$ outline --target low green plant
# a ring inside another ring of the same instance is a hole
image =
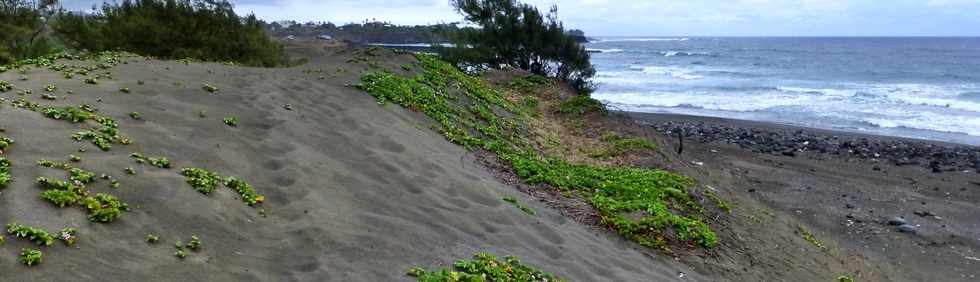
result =
[[[517,201],[517,199],[511,196],[504,196],[503,201],[507,202],[529,215],[535,215],[535,210],[531,208],[524,205]]]
[[[0,189],[5,188],[9,184],[12,179],[11,170],[11,164],[9,160],[0,156]]]
[[[802,226],[798,226],[798,232],[804,240],[812,244],[821,250],[826,251],[827,247],[822,243],[810,232]]]
[[[857,281],[853,278],[853,276],[849,274],[843,274],[837,277],[838,282],[853,282]]]
[[[124,169],[126,173],[130,175],[134,175],[136,174],[136,170],[132,167],[127,167]]]
[[[175,248],[176,250],[174,254],[177,258],[184,259],[187,255],[186,251],[184,249],[185,245],[184,245],[183,241],[178,240],[175,244]]]
[[[227,117],[223,119],[223,122],[227,125],[234,127],[235,127],[238,125],[238,121],[239,122],[237,117],[231,116],[232,117]]]
[[[482,281],[526,281],[551,282],[566,281],[553,274],[539,270],[532,266],[523,264],[518,258],[511,256],[506,256],[502,262],[493,255],[488,253],[477,253],[472,260],[458,260],[453,265],[453,269],[443,269],[435,271],[430,271],[417,267],[409,270],[408,275],[415,277],[418,281],[433,282]]]
[[[45,86],[44,89],[45,92],[53,92],[57,90],[57,87],[55,85],[49,84]]]
[[[34,249],[30,249],[24,248],[20,255],[20,261],[26,265],[30,266],[34,266],[40,264],[43,260],[43,253],[39,250]]]
[[[601,102],[588,96],[575,96],[559,105],[557,111],[560,113],[566,114],[574,116],[579,116],[592,113],[602,114],[603,115],[607,113],[605,105]]]
[[[244,202],[251,206],[260,203],[264,200],[264,196],[259,195],[256,193],[251,185],[244,181],[232,176],[225,179],[224,184],[228,187],[238,192]]]
[[[214,191],[221,180],[221,177],[216,173],[204,169],[191,167],[182,168],[181,174],[186,177],[186,182],[198,191],[206,195],[207,195]]]
[[[63,241],[65,244],[69,246],[74,245],[77,239],[77,228],[67,227],[62,229],[59,233],[59,239]]]
[[[119,91],[123,93],[127,93],[125,94],[131,93],[131,90],[127,87],[123,87],[125,88],[121,88]]]
[[[73,167],[68,170],[69,174],[69,179],[80,182],[86,184],[90,183],[94,181],[96,176],[94,172],[89,171],[79,168],[75,168]]]
[[[213,85],[208,83],[204,83],[202,87],[202,89],[210,93],[214,93],[218,91],[219,89],[215,86]]]
[[[656,145],[647,139],[636,137],[624,137],[614,133],[607,133],[600,139],[609,144],[609,148],[591,156],[598,158],[606,158],[620,156],[631,152],[635,152],[645,150],[656,150]]]
[[[711,248],[718,244],[716,235],[702,219],[706,212],[688,189],[695,183],[692,179],[663,170],[626,167],[606,167],[571,163],[558,156],[544,155],[530,140],[528,113],[504,97],[502,92],[490,86],[480,78],[467,75],[455,67],[430,55],[419,54],[420,73],[412,77],[404,77],[385,71],[371,71],[364,74],[358,87],[376,98],[379,104],[394,102],[404,107],[424,113],[438,124],[436,128],[450,141],[471,149],[478,147],[493,153],[530,184],[546,184],[567,192],[576,192],[595,208],[599,215],[601,224],[610,227],[623,236],[646,246],[667,250],[667,237]],[[593,112],[605,113],[605,108],[599,102],[580,95],[559,106],[565,113],[578,115]]]
[[[98,84],[98,80],[95,78],[87,78],[83,81],[87,84],[91,84],[93,85]]]
[[[4,154],[3,153],[7,148],[15,143],[15,141],[13,139],[5,137],[0,137],[0,154]]]
[[[138,112],[132,112],[128,115],[133,119],[136,120],[140,120],[141,118],[141,114]]]
[[[70,155],[69,156],[69,161],[74,162],[80,162],[83,160],[80,157],[72,154]]]
[[[151,244],[155,244],[159,242],[160,238],[158,235],[152,234],[148,234],[146,237],[146,242]]]
[[[14,87],[14,85],[6,81],[2,80],[0,80],[0,92],[6,92],[12,90]]]
[[[48,232],[40,228],[13,223],[6,224],[7,229],[7,233],[16,237],[26,239],[40,246],[51,246],[55,240],[53,236]]]
[[[171,163],[167,158],[163,157],[154,158],[152,157],[148,157],[140,153],[133,153],[129,156],[139,163],[149,163],[153,166],[160,168],[171,168]]]
[[[191,235],[191,240],[187,243],[186,247],[192,251],[196,251],[200,249],[202,244],[202,241],[195,235]]]
[[[100,193],[94,197],[88,197],[82,200],[82,203],[88,211],[89,215],[89,220],[93,222],[107,223],[111,222],[121,216],[124,211],[128,210],[128,204],[121,202],[115,197],[104,193]]]

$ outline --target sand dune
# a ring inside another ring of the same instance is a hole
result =
[[[77,77],[68,80],[55,71],[33,68],[23,82],[13,70],[0,75],[0,79],[16,84],[16,90],[0,94],[9,102],[0,107],[0,127],[18,142],[3,155],[12,161],[14,182],[0,192],[0,223],[17,222],[56,231],[68,225],[79,228],[79,241],[71,248],[59,244],[42,248],[45,263],[29,269],[17,261],[17,254],[30,243],[9,236],[0,256],[0,271],[8,281],[94,280],[115,281],[157,280],[168,281],[386,281],[410,280],[404,273],[413,266],[441,267],[480,251],[519,256],[527,263],[576,281],[668,281],[684,271],[690,279],[700,280],[692,270],[666,257],[650,257],[614,234],[579,224],[539,204],[500,182],[473,161],[473,156],[429,129],[427,118],[396,106],[379,107],[373,97],[346,85],[356,83],[363,67],[345,63],[349,56],[336,50],[302,50],[313,58],[306,66],[284,69],[264,69],[136,58],[111,68],[112,78],[90,86]],[[118,178],[122,187],[113,190],[105,179],[88,186],[91,191],[111,193],[130,205],[131,210],[110,224],[90,223],[79,207],[59,209],[39,198],[36,176],[64,178],[64,172],[34,165],[40,159],[66,161],[70,153],[83,158],[77,166]],[[41,114],[8,106],[18,90],[33,90],[23,98],[45,105],[68,106],[93,105],[99,113],[118,120],[120,133],[133,139],[134,145],[116,145],[105,153],[89,143],[72,141],[71,134],[88,126],[50,119]],[[246,179],[266,200],[255,208],[244,204],[233,190],[221,188],[207,197],[191,188],[180,174],[181,167],[200,167]],[[181,261],[173,255],[175,240],[188,240],[194,234],[201,238],[204,247]],[[134,152],[169,158],[175,168],[163,169],[135,163],[128,155]],[[510,195],[539,211],[531,217],[500,199]],[[50,101],[39,98],[46,84],[56,84],[58,100]],[[408,54],[383,61],[395,67],[412,59]],[[222,118],[232,116],[240,120],[236,128],[223,124]],[[213,96],[200,88],[206,82],[220,89]],[[162,241],[148,245],[145,235],[158,234]],[[127,117],[133,111],[141,113],[141,121]],[[135,167],[136,175],[126,175],[125,167]],[[125,86],[131,94],[118,91]]]

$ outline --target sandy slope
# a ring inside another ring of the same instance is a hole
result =
[[[344,84],[356,83],[361,67],[346,63],[349,51],[294,49],[314,58],[308,65],[287,69],[257,69],[213,64],[134,59],[111,69],[114,78],[92,86],[47,70],[32,69],[28,81],[18,81],[16,72],[0,73],[0,78],[35,93],[26,98],[47,105],[92,105],[119,122],[120,132],[136,141],[132,146],[115,145],[108,153],[68,137],[85,126],[49,119],[40,114],[6,106],[0,107],[0,127],[6,127],[5,135],[18,141],[5,155],[14,163],[14,183],[0,192],[0,223],[17,222],[57,230],[66,226],[77,226],[80,238],[75,247],[44,246],[45,262],[30,269],[16,260],[20,249],[30,244],[7,235],[7,243],[0,247],[0,272],[7,281],[89,280],[118,281],[156,280],[169,281],[374,281],[409,280],[404,274],[412,266],[436,267],[481,251],[520,256],[526,262],[577,281],[668,281],[685,271],[687,279],[702,280],[691,269],[665,257],[652,257],[614,235],[573,222],[504,185],[474,163],[472,155],[429,129],[426,118],[396,106],[379,107],[373,98]],[[115,194],[133,208],[112,224],[89,223],[79,208],[58,209],[39,198],[34,178],[44,176],[64,178],[63,172],[34,165],[38,159],[66,160],[70,153],[82,157],[81,167],[118,178],[123,186],[113,191],[104,180],[89,186],[90,190]],[[242,177],[268,198],[262,206],[268,217],[241,202],[233,191],[222,187],[208,197],[193,190],[178,173],[185,166],[205,167],[222,174]],[[173,256],[175,240],[187,240],[196,233],[204,242],[203,250],[181,261]],[[133,152],[170,158],[176,168],[167,170],[137,164],[127,156]],[[537,216],[528,216],[500,199],[510,194],[538,210]],[[67,97],[53,102],[39,98],[45,84],[58,85],[55,95]],[[217,95],[208,95],[200,86],[207,81],[220,88]],[[233,115],[241,120],[237,127],[226,126],[220,119]],[[394,69],[411,58],[405,55],[386,61]],[[159,245],[147,244],[143,238],[150,233],[162,236]],[[305,69],[330,70],[325,80]],[[126,115],[134,110],[142,113],[143,120],[132,120]],[[136,167],[137,175],[125,175],[124,167]],[[133,89],[131,94],[119,93],[121,86]],[[0,97],[17,98],[13,91]],[[346,70],[334,77],[337,67]]]

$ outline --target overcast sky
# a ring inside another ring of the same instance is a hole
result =
[[[980,35],[980,0],[527,0],[545,11],[552,4],[558,4],[560,17],[569,28],[584,29],[589,35],[650,36],[757,36],[764,35],[793,36],[836,35],[849,36],[872,35],[912,35],[917,36]],[[267,21],[290,19],[300,21],[330,21],[336,23],[360,22],[366,19],[375,19],[401,24],[423,24],[460,21],[461,17],[455,13],[445,0],[238,0],[233,2],[238,13],[253,13]],[[103,0],[62,0],[66,8],[87,9]]]

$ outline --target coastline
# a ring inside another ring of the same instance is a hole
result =
[[[745,273],[724,264],[708,264],[681,256],[681,260],[712,275],[732,277],[737,281],[750,279],[755,271],[763,272],[765,277],[808,277],[814,280],[828,274],[799,263],[819,257],[842,262],[842,268],[822,266],[832,271],[853,273],[860,281],[973,281],[979,274],[969,257],[976,257],[972,250],[979,248],[980,228],[975,220],[980,214],[976,203],[980,197],[980,174],[975,163],[966,163],[967,157],[980,159],[980,147],[936,141],[809,128],[765,122],[670,114],[613,112],[633,121],[661,140],[661,149],[678,166],[671,168],[694,178],[697,182],[737,205],[727,226],[734,234],[722,239],[759,261]],[[772,252],[772,246],[790,246],[800,239],[816,248],[787,252]],[[678,139],[672,130],[679,127],[684,129],[683,153],[677,154]],[[802,148],[797,145],[804,140],[825,140],[824,144]],[[777,150],[765,152],[759,148],[795,145],[791,152]],[[759,142],[755,139],[734,139],[743,134],[758,136],[773,142]],[[894,146],[901,149],[876,151]],[[852,144],[845,149],[839,147],[844,143]]]
[[[817,134],[855,138],[873,139],[887,141],[895,141],[916,143],[931,144],[938,146],[957,147],[967,147],[980,148],[980,146],[969,144],[921,138],[907,137],[877,134],[870,132],[861,132],[838,129],[828,129],[772,122],[718,117],[668,113],[657,113],[626,111],[610,111],[615,113],[625,114],[636,120],[651,123],[655,123],[668,121],[692,123],[700,123],[724,125],[743,128],[751,128],[769,130],[792,131],[804,131]]]
[[[860,159],[876,164],[887,164],[897,166],[915,166],[927,169],[935,173],[944,172],[967,172],[980,173],[980,147],[971,145],[931,140],[879,135],[804,127],[767,122],[672,114],[628,112],[616,112],[628,116],[639,124],[649,127],[662,134],[669,135],[676,141],[676,129],[683,129],[685,141],[701,143],[720,142],[735,145],[753,152],[793,157],[822,158],[835,158],[849,160]]]

